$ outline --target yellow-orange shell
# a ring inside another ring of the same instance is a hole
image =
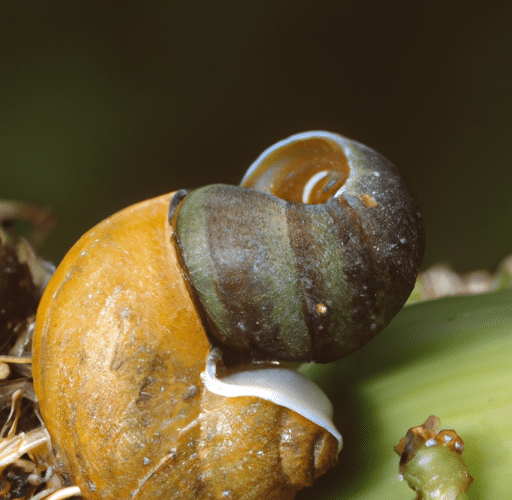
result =
[[[68,253],[47,286],[38,309],[33,348],[34,384],[43,419],[69,474],[87,499],[107,500],[234,499],[288,499],[337,462],[337,443],[332,435],[292,411],[254,397],[226,398],[207,392],[199,379],[211,347],[194,303],[188,292],[173,245],[167,220],[170,193],[132,206],[103,221],[82,237]]]

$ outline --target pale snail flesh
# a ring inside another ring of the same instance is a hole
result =
[[[251,364],[251,359],[272,359],[266,340],[260,350],[253,339],[242,341],[243,360],[247,365],[224,367],[223,356],[238,347],[236,342],[225,342],[223,330],[211,316],[202,282],[196,282],[188,254],[193,247],[181,231],[190,215],[194,199],[204,200],[204,188],[185,196],[184,192],[172,193],[128,207],[92,228],[69,251],[45,290],[38,311],[34,341],[33,376],[42,416],[52,438],[58,460],[87,499],[187,500],[192,499],[292,499],[298,490],[313,483],[316,478],[335,465],[342,438],[331,421],[332,406],[322,392],[299,375],[270,364]],[[364,193],[356,197],[351,191],[352,163],[360,160],[353,151],[339,157],[338,135],[313,131],[279,143],[261,156],[245,177],[243,186],[282,193],[291,185],[302,189],[297,206],[304,205],[303,199],[325,204],[324,197],[311,186],[324,183],[320,193],[351,208],[362,205],[376,209],[387,196],[396,196],[396,171],[386,166],[383,175],[391,171],[391,193],[380,196],[368,183]],[[372,270],[382,264],[401,284],[379,291],[383,279],[374,284],[364,270],[361,280],[370,279],[356,312],[334,323],[338,327],[360,319],[365,303],[372,321],[379,319],[380,308],[385,309],[379,328],[397,311],[415,278],[399,275],[417,272],[423,230],[407,227],[419,222],[416,204],[405,187],[405,199],[391,215],[398,218],[399,229],[394,232],[391,243],[379,243],[386,251]],[[296,346],[289,342],[276,344],[276,359],[290,359],[292,350],[298,360],[317,358],[320,362],[329,360],[324,351],[305,347],[301,339]],[[362,241],[361,231],[391,233],[376,212],[379,223],[365,222],[344,234],[349,254],[357,254],[354,243]],[[324,295],[308,297],[302,317],[314,314],[332,317],[333,301]],[[305,156],[313,172],[296,176],[282,171],[283,157],[290,157],[290,147],[295,163]],[[345,341],[337,356],[347,354],[376,334],[366,320],[364,328],[352,327],[353,337],[362,329],[364,339]],[[400,256],[401,262],[391,266],[397,237],[413,257]],[[329,165],[341,163],[341,174],[323,175],[325,154]],[[248,324],[246,315],[239,316],[245,331],[254,326],[261,338],[260,318]],[[329,261],[341,257],[327,253],[321,268],[339,269],[338,263]],[[398,291],[389,308],[381,306],[380,297]],[[368,264],[367,249],[348,269]],[[267,182],[258,169],[273,171],[276,164],[280,168]],[[239,230],[227,204],[221,214]],[[243,310],[239,296],[233,294],[234,312]],[[381,161],[380,155],[366,148],[363,156]],[[242,187],[233,190],[255,192],[257,197],[278,198]],[[332,324],[321,319],[316,325],[332,332]],[[371,175],[378,179],[382,171],[373,169]],[[277,224],[273,238],[282,239]],[[401,214],[409,203],[410,214]],[[353,306],[353,297],[343,302]]]
[[[218,349],[213,349],[208,357],[205,370],[201,375],[201,379],[206,389],[211,392],[226,397],[253,396],[270,401],[293,411],[328,431],[338,442],[338,449],[341,450],[342,444],[342,436],[332,422],[333,412],[332,404],[323,391],[309,379],[297,371],[273,365],[254,365],[221,378],[216,377],[216,361],[220,358]]]

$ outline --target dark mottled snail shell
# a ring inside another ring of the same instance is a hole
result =
[[[215,336],[221,343],[260,359],[329,362],[343,357],[360,348],[384,328],[401,308],[412,290],[423,255],[424,243],[423,227],[416,200],[393,164],[377,152],[359,143],[332,133],[318,131],[294,135],[266,150],[249,169],[239,187],[220,185],[205,186],[190,193],[178,192],[171,203],[170,215],[190,282],[205,310]]]

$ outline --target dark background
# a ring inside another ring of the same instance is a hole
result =
[[[493,269],[501,257],[512,251],[512,161],[512,2],[313,1],[305,2],[286,0],[260,1],[231,0],[196,2],[30,2],[3,0],[0,5],[0,198],[30,201],[52,207],[60,222],[40,251],[44,256],[57,262],[76,239],[96,222],[131,203],[176,189],[219,182],[237,183],[248,165],[269,145],[295,132],[311,129],[327,129],[352,137],[382,152],[398,166],[419,197],[426,225],[428,242],[425,266],[443,259],[461,272],[478,267]]]

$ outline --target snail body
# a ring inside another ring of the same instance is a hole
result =
[[[188,193],[177,191],[126,208],[92,228],[69,251],[48,284],[38,308],[33,346],[33,377],[41,412],[62,465],[87,499],[245,499],[292,499],[297,491],[336,464],[341,438],[331,421],[332,407],[322,392],[301,376],[267,361],[312,359],[323,362],[341,358],[364,344],[389,322],[410,293],[421,257],[423,235],[416,204],[392,165],[370,149],[357,153],[351,150],[354,143],[333,134],[314,132],[293,137],[269,149],[253,164],[240,188],[214,185]],[[379,194],[373,180],[386,176],[388,193]],[[371,163],[364,182],[359,178],[357,162]],[[385,209],[387,199],[399,196],[394,209]],[[376,215],[376,223],[357,213],[356,209]],[[352,188],[362,182],[364,189],[356,196]],[[278,259],[293,261],[291,269]],[[388,226],[391,219],[398,225],[393,231]],[[296,279],[297,268],[306,275]],[[325,175],[326,165],[335,169]]]

